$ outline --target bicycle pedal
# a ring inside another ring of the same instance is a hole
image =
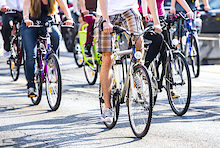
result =
[[[34,94],[30,94],[29,96],[28,94],[28,97],[33,98],[38,96]]]
[[[7,60],[7,64],[10,65],[10,60]]]

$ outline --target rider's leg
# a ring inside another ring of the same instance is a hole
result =
[[[24,49],[26,57],[25,60],[25,75],[28,82],[27,84],[27,88],[35,88],[34,79],[34,66],[35,62],[34,58],[36,57],[35,54],[35,50],[37,42],[38,34],[38,28],[30,28],[26,27],[24,23],[22,23],[21,30],[22,42]]]
[[[9,39],[11,35],[10,33],[12,30],[12,29],[9,24],[9,21],[12,20],[13,20],[13,18],[7,15],[3,14],[2,17],[3,27],[2,25],[2,29],[1,33],[2,31],[2,35],[4,42],[4,47],[5,51],[8,51],[6,52],[10,51],[10,39]]]
[[[55,51],[55,54],[57,50],[59,50],[61,39],[61,35],[59,30],[57,26],[52,26],[52,32],[50,34],[51,38],[51,42],[53,51]]]
[[[101,85],[104,98],[105,106],[105,108],[110,108],[112,107],[110,101],[111,90],[112,80],[112,69],[111,71],[112,65],[112,59],[111,57],[112,53],[110,52],[105,52],[103,53],[102,54],[102,64],[100,74],[100,81]]]
[[[145,61],[145,66],[148,67],[149,67],[150,64],[158,54],[160,51],[162,47],[163,40],[163,36],[162,34],[154,33],[147,33],[144,37],[144,38],[152,41],[146,54]]]

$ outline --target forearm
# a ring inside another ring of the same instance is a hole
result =
[[[104,20],[109,21],[108,13],[107,9],[108,11],[108,0],[100,0],[100,7],[103,19]]]
[[[157,11],[158,13],[156,2],[156,0],[147,0],[148,6],[150,11],[153,18],[154,25],[160,25],[158,14]]]
[[[57,0],[58,3],[60,7],[64,13],[67,19],[72,19],[72,17],[67,5],[66,0]]]
[[[141,4],[143,13],[144,18],[148,13],[147,10],[148,9],[147,5],[147,1],[146,0],[142,0]]]
[[[31,2],[30,0],[24,0],[23,3],[23,16],[24,20],[28,20],[29,18],[29,13]]]
[[[6,0],[1,0],[1,2],[0,7],[5,6],[6,6]]]
[[[191,11],[192,11],[189,6],[185,0],[177,0],[178,2],[184,9],[187,13]]]
[[[81,9],[82,13],[83,12],[86,10],[85,1],[86,0],[79,0]]]
[[[175,6],[176,0],[171,0],[171,8],[175,8]]]
[[[203,0],[204,7],[205,6],[209,6],[209,1],[207,0]]]

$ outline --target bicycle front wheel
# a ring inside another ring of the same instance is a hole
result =
[[[50,54],[48,58],[46,68],[46,92],[48,103],[52,111],[56,111],[59,108],[61,100],[62,91],[62,87],[61,72],[59,63],[56,55],[54,54]]]
[[[73,52],[74,54],[74,58],[76,63],[79,68],[83,66],[84,61],[82,51],[80,45],[79,40],[80,39],[76,38],[75,43],[75,47]]]
[[[98,66],[97,62],[94,57],[90,57],[92,58],[87,59],[86,63],[85,61],[84,70],[85,76],[87,81],[89,85],[94,85],[97,79],[98,73]]]
[[[165,74],[166,84],[167,95],[168,97],[169,103],[173,111],[176,115],[180,116],[184,115],[187,111],[188,110],[191,98],[191,79],[188,65],[183,55],[179,53],[174,53],[173,55],[173,59],[167,61],[166,66],[166,76]]]
[[[196,36],[192,36],[191,38],[190,36],[190,46],[188,42],[186,45],[185,54],[188,64],[191,65],[192,69],[192,71],[195,77],[198,77],[200,72],[200,54],[198,40]]]
[[[137,65],[133,67],[133,72],[131,76],[130,86],[129,87],[128,96],[129,98],[127,103],[128,107],[128,112],[130,124],[133,132],[135,136],[139,138],[144,137],[147,133],[149,129],[151,121],[152,115],[152,93],[151,84],[149,76],[145,67],[141,65]]]

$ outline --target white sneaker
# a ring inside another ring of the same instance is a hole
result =
[[[10,58],[11,56],[11,51],[6,52],[8,51],[4,51],[4,57],[6,58]]]
[[[103,113],[101,115],[101,120],[104,122],[109,122],[109,123],[113,122],[114,114],[114,112],[111,107],[110,109],[108,108],[104,108]]]

